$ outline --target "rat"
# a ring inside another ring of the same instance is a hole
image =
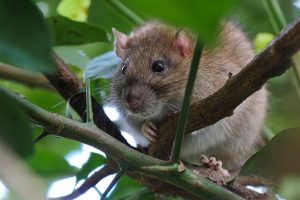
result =
[[[190,31],[182,29],[157,21],[153,21],[144,24],[134,30],[128,35],[124,34],[113,28],[115,53],[120,57],[121,61],[114,74],[111,84],[111,102],[117,109],[122,117],[121,128],[131,134],[139,145],[146,146],[157,140],[157,124],[161,123],[172,113],[180,111],[183,99],[197,36]],[[181,148],[181,159],[186,162],[197,165],[212,163],[216,163],[217,169],[220,164],[230,171],[234,171],[240,168],[244,163],[258,148],[262,140],[260,132],[264,122],[267,105],[267,90],[263,87],[249,97],[234,110],[234,114],[219,121],[214,124],[186,135]],[[203,49],[193,91],[191,103],[199,101],[212,94],[222,87],[230,77],[236,75],[254,56],[252,46],[244,32],[234,23],[229,21],[221,23],[215,47],[207,47]],[[216,162],[215,158],[221,162]]]

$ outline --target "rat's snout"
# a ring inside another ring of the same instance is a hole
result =
[[[141,94],[138,94],[138,92],[131,91],[127,91],[125,95],[125,104],[127,108],[128,109],[133,112],[137,112],[141,110],[143,106],[143,102]]]

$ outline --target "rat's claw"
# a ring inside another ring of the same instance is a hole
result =
[[[150,141],[152,142],[156,142],[157,132],[156,134],[157,129],[154,123],[150,121],[147,121],[143,123],[142,128],[142,132],[145,137]]]
[[[201,155],[200,160],[201,163],[207,165],[209,164],[209,158],[205,155]]]
[[[226,177],[230,177],[230,172],[229,174],[228,170],[224,169],[222,166],[222,161],[216,160],[216,158],[214,157],[209,157],[209,158],[205,155],[201,155],[200,159],[201,163],[213,170],[218,172],[221,173],[222,176],[228,178]]]

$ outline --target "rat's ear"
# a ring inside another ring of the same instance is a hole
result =
[[[120,32],[114,28],[112,28],[112,31],[114,35],[114,48],[116,53],[119,57],[123,57],[124,53],[125,49],[126,51],[127,45],[128,36]]]
[[[178,31],[176,35],[174,45],[177,50],[178,50],[181,55],[181,56],[186,57],[190,56],[192,54],[192,50],[193,50],[191,42],[189,38],[186,34],[181,31]]]

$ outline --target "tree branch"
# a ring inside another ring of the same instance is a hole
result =
[[[218,121],[233,114],[234,109],[248,97],[263,86],[268,79],[281,75],[291,64],[290,59],[300,48],[300,20],[289,26],[269,44],[267,48],[258,55],[236,75],[229,78],[225,85],[215,93],[199,102],[191,105],[187,126],[186,133],[187,134],[213,124]],[[149,155],[163,159],[168,159],[170,154],[172,143],[173,142],[179,115],[177,114],[171,118],[159,128],[158,134],[159,136],[158,141],[149,148]]]
[[[182,172],[178,173],[177,171],[166,172],[165,170],[154,170],[146,166],[165,165],[169,164],[166,162],[141,153],[123,144],[96,127],[83,123],[77,122],[54,113],[51,113],[6,90],[7,89],[0,88],[0,93],[10,97],[13,100],[38,124],[45,127],[45,130],[49,133],[71,139],[83,143],[88,144],[104,152],[117,163],[121,166],[125,165],[128,166],[128,171],[149,176],[174,185],[189,192],[189,197],[195,197],[206,199],[242,200],[242,198],[219,185],[210,181],[205,178],[194,173],[188,169],[186,169]]]
[[[32,87],[38,87],[49,90],[53,90],[53,88],[49,83],[49,82],[42,74],[34,72],[31,72],[14,67],[12,67],[6,64],[2,63],[0,63],[0,78],[8,80],[10,80],[25,84],[26,85]]]

